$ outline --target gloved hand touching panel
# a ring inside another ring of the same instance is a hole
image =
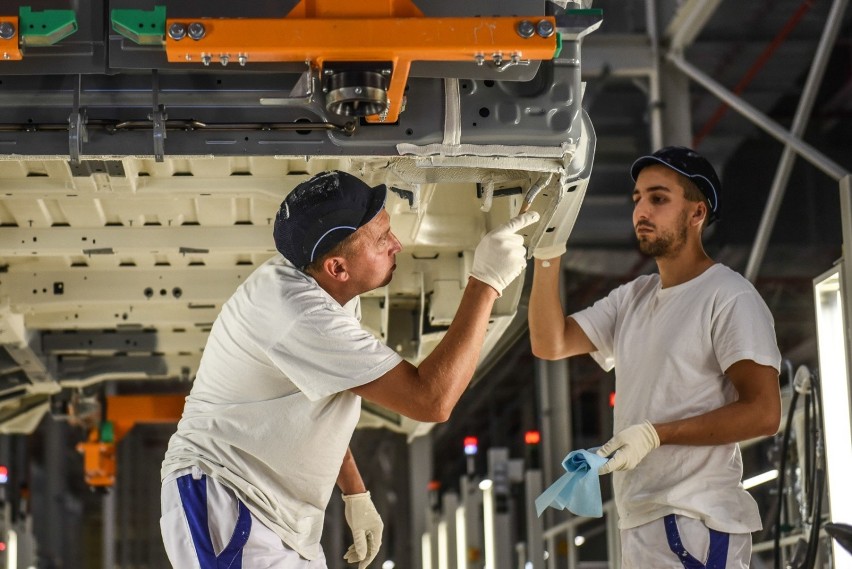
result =
[[[510,284],[526,267],[526,253],[523,236],[517,234],[518,231],[538,221],[540,215],[536,212],[532,211],[517,216],[486,234],[476,248],[471,271],[471,276],[494,288],[501,295],[504,288]]]

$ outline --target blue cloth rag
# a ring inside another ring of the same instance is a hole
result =
[[[566,473],[540,495],[535,501],[536,510],[539,518],[548,505],[558,509],[567,509],[578,516],[591,517],[602,517],[602,502],[598,470],[608,459],[597,455],[593,452],[581,449],[570,452],[561,463]]]

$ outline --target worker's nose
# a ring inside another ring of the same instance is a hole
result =
[[[392,241],[391,254],[395,254],[401,251],[402,247],[401,243],[392,231],[390,237]]]
[[[634,226],[640,221],[647,221],[648,219],[649,211],[643,199],[638,201],[634,203],[633,218]]]

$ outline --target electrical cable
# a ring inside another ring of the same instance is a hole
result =
[[[813,408],[813,445],[814,449],[813,464],[814,474],[811,495],[811,528],[805,565],[805,569],[812,569],[815,565],[819,539],[819,533],[822,517],[821,512],[825,478],[824,448],[822,436],[823,413],[819,382],[815,374],[811,374],[811,393],[810,397]]]
[[[787,459],[794,416],[800,394],[804,396],[803,408],[804,420],[801,436],[796,441],[804,450],[803,464],[799,465],[804,481],[799,494],[801,523],[807,530],[807,539],[800,539],[792,557],[786,565],[786,569],[813,569],[816,562],[822,517],[822,503],[825,486],[824,446],[822,429],[823,412],[818,379],[806,366],[799,366],[792,382],[793,391],[782,440],[779,461],[779,473],[777,491],[778,506],[776,510],[774,540],[774,569],[781,569],[781,554],[780,541],[782,528],[781,521],[782,511],[786,502],[784,492],[786,481]]]
[[[776,510],[774,540],[774,569],[781,569],[781,554],[780,540],[781,534],[781,514],[784,502],[784,493],[786,465],[786,457],[789,446],[790,434],[792,430],[792,423],[799,395],[799,391],[793,388],[793,391],[783,435],[779,460],[779,473],[777,487],[777,492],[778,506]],[[790,383],[792,387],[792,379]]]

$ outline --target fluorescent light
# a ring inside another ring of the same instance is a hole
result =
[[[430,535],[427,531],[426,533],[422,534],[421,543],[421,550],[422,563],[423,569],[432,569],[432,561],[431,540]]]
[[[467,558],[467,543],[466,526],[465,507],[462,505],[457,508],[455,513],[456,519],[456,542],[457,564],[458,569],[462,569],[466,568],[468,563]]]
[[[18,543],[16,531],[10,529],[8,532],[7,541],[7,545],[8,545],[6,553],[7,557],[7,569],[17,569],[18,554],[17,549]]]
[[[496,569],[497,564],[496,555],[496,545],[493,490],[493,485],[491,480],[486,479],[481,482],[479,486],[483,493],[483,509],[484,543],[484,569]]]
[[[447,522],[442,520],[438,524],[437,530],[438,552],[438,569],[449,569],[448,531]]]
[[[749,489],[778,478],[779,473],[777,469],[774,469],[757,475],[744,480],[742,484],[744,489]]]
[[[823,408],[823,434],[826,444],[825,457],[827,474],[830,517],[832,521],[846,523],[852,518],[852,485],[848,484],[849,474],[852,469],[852,419],[850,415],[849,370],[846,351],[848,343],[844,321],[843,302],[852,300],[843,298],[842,290],[849,287],[842,286],[839,265],[814,280],[820,375],[820,389]],[[838,569],[852,569],[852,555],[832,540],[834,567]],[[851,263],[852,259],[844,259],[843,263]]]

